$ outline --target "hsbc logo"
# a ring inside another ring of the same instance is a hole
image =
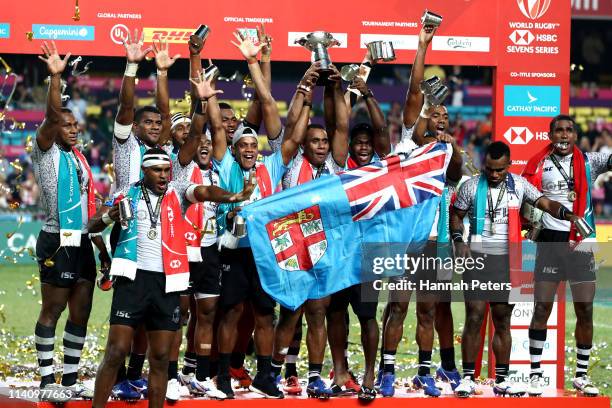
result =
[[[124,39],[128,38],[129,33],[129,29],[123,24],[117,24],[111,28],[110,35],[111,41],[115,43],[120,45],[123,44]]]
[[[512,32],[509,37],[512,42],[517,45],[528,45],[532,43],[534,41],[535,37],[529,30],[519,30],[517,29]]]
[[[532,20],[538,19],[544,15],[547,11],[551,3],[551,0],[517,0],[517,2],[519,9],[524,16]]]
[[[178,269],[181,265],[181,264],[180,260],[176,259],[174,260],[172,260],[169,265],[170,265],[170,267],[174,269]]]
[[[192,241],[196,239],[197,237],[195,233],[193,232],[188,232],[186,233],[185,234],[185,239],[189,241]]]
[[[504,137],[510,144],[517,145],[525,145],[529,143],[534,137],[533,133],[526,127],[511,127],[504,133]]]

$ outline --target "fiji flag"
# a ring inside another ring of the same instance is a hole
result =
[[[246,220],[252,248],[263,289],[284,307],[296,309],[308,299],[318,299],[363,281],[361,265],[365,245],[379,243],[424,243],[429,235],[445,182],[445,175],[452,151],[451,144],[433,143],[415,150],[409,156],[402,154],[333,176],[324,177],[284,191],[246,206],[242,211]]]

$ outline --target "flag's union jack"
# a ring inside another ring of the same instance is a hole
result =
[[[344,173],[340,173],[340,178],[351,208],[353,221],[370,219],[382,212],[392,211],[415,205],[430,198],[441,195],[444,187],[446,162],[451,153],[451,145],[442,143],[431,143],[416,150],[409,156],[403,155],[391,156],[384,160]]]

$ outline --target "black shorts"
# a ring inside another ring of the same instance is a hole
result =
[[[376,319],[378,300],[378,291],[373,287],[372,282],[368,282],[351,286],[331,295],[330,305],[328,309],[329,312],[347,310],[349,304],[350,304],[356,316],[361,320]]]
[[[175,331],[180,328],[180,296],[178,292],[165,293],[165,281],[166,277],[163,272],[154,272],[138,269],[134,281],[124,277],[117,277],[113,286],[114,290],[111,308],[110,324],[125,325],[135,328],[143,323],[147,331],[156,331],[160,330]]]
[[[534,272],[534,278],[537,282],[541,281],[554,282],[566,281],[577,282],[590,282],[596,280],[596,266],[594,256],[592,252],[588,252],[574,251],[569,248],[569,232],[544,229],[540,233],[538,237],[536,260]]]
[[[65,247],[58,249],[60,246],[60,237],[59,233],[50,233],[41,231],[38,237],[36,245],[36,254],[38,261],[41,282],[64,288],[72,287],[79,279],[91,282],[95,282],[96,276],[96,263],[92,244],[87,233],[81,235],[81,240],[80,247]],[[50,258],[54,264],[53,266],[45,266],[44,261]]]
[[[509,259],[508,255],[492,255],[479,253],[472,251],[472,257],[475,259],[482,259],[481,263],[475,262],[474,268],[466,268],[462,278],[464,285],[464,297],[465,301],[482,301],[498,303],[507,303],[509,299],[511,287],[510,282],[510,276]]]
[[[238,248],[236,249],[224,249],[221,254],[222,271],[221,276],[221,292],[220,303],[223,308],[229,308],[248,300],[263,314],[274,313],[275,301],[263,290],[252,252],[251,248]]]
[[[219,296],[221,287],[221,265],[219,252],[215,244],[207,247],[201,247],[202,262],[189,262],[190,274],[190,293],[195,294],[196,298],[202,298]]]

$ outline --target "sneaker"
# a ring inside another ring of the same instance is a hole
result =
[[[459,384],[454,390],[456,396],[462,398],[466,398],[474,395],[476,386],[473,380],[468,377],[462,378]]]
[[[181,392],[180,388],[181,388],[180,384],[178,380],[174,378],[173,378],[168,381],[167,385],[166,396],[166,400],[170,402],[175,402],[179,400],[180,398]]]
[[[189,388],[189,385],[193,377],[195,377],[196,376],[192,373],[186,374],[181,373],[183,372],[179,372],[178,375],[178,379],[180,384]]]
[[[283,392],[278,388],[274,379],[271,375],[263,375],[257,374],[249,387],[249,390],[264,396],[265,398],[280,399],[284,398]]]
[[[72,395],[72,399],[80,398],[84,400],[92,400],[94,395],[94,391],[86,386],[81,382],[77,382],[71,386],[66,386],[65,388],[71,391]]]
[[[249,371],[243,366],[237,369],[230,367],[230,374],[231,378],[239,382],[239,386],[242,388],[249,388],[253,381],[249,374]]]
[[[382,381],[383,374],[384,374],[382,369],[379,369],[377,372],[376,381],[375,379],[374,388],[377,392],[378,391],[380,390],[380,386]]]
[[[306,389],[308,397],[311,398],[328,399],[333,395],[333,391],[329,388],[326,385],[320,377],[315,380],[309,383]]]
[[[70,387],[65,387],[59,384],[54,383],[50,383],[40,389],[39,400],[44,402],[59,403],[64,403],[70,401],[73,396],[72,392]]]
[[[114,280],[109,274],[110,270],[102,270],[99,272],[101,272],[100,276],[97,280],[97,286],[103,291],[107,291],[113,288]]]
[[[223,400],[227,398],[226,394],[218,389],[214,382],[209,378],[202,381],[197,380],[197,378],[191,374],[191,381],[188,386],[189,390],[192,395],[204,395],[212,399]]]
[[[436,386],[436,384],[434,379],[431,375],[421,376],[416,375],[413,379],[413,385],[418,389],[423,389],[425,395],[433,397],[439,397],[441,394],[440,390]]]
[[[493,387],[493,391],[495,395],[506,396],[522,396],[526,393],[526,389],[524,385],[520,383],[515,383],[510,380],[506,380],[499,383],[495,383]]]
[[[453,391],[457,388],[461,380],[461,376],[457,369],[450,371],[445,370],[440,366],[436,371],[436,378],[442,381],[450,384]]]
[[[116,399],[130,401],[139,400],[142,396],[141,392],[133,387],[128,380],[124,380],[114,386],[111,392],[111,398]]]
[[[349,372],[350,376],[349,380],[345,382],[344,386],[349,393],[358,393],[361,391],[361,387],[358,383],[358,382],[354,376],[351,372]]]
[[[217,384],[217,389],[226,395],[226,399],[234,399],[234,393],[231,384],[231,377],[226,375],[218,375],[216,380]]]
[[[141,394],[143,398],[147,399],[148,387],[148,380],[145,378],[139,378],[141,379],[133,380],[134,381],[128,380],[128,381],[131,387],[132,387]]]
[[[581,377],[577,377],[573,379],[573,384],[574,388],[586,396],[592,396],[590,397],[598,396],[599,392],[598,388],[594,386],[588,376],[583,376]]]
[[[385,373],[382,377],[380,388],[380,392],[383,397],[393,397],[395,388],[394,386],[395,382],[395,375],[391,373]]]
[[[292,376],[287,379],[286,380],[283,389],[284,392],[290,395],[301,395],[302,393],[302,388],[297,377],[293,376]]]
[[[528,395],[534,397],[541,396],[543,392],[544,385],[542,381],[542,379],[540,375],[532,375],[530,379],[530,382],[528,386],[526,391]]]

